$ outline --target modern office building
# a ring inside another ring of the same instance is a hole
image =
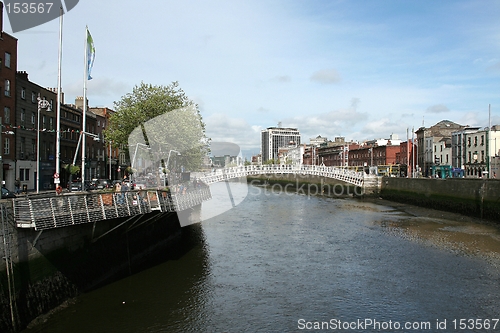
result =
[[[279,152],[279,148],[288,146],[293,145],[300,145],[301,138],[299,130],[296,128],[270,127],[262,131],[261,135],[261,144],[262,162],[264,163],[271,159],[278,160]]]

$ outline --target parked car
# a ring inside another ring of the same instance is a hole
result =
[[[76,181],[68,184],[68,189],[71,191],[82,191],[82,182],[80,181]],[[97,188],[95,186],[91,181],[85,181],[84,184],[84,191],[89,191]]]
[[[12,198],[16,198],[16,196],[14,192],[12,192],[6,188],[4,187],[2,187],[2,199]]]
[[[98,179],[96,183],[96,189],[104,189],[113,187],[112,181],[109,179]]]

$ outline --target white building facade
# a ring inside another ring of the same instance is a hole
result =
[[[277,161],[279,157],[279,148],[284,147],[291,145],[300,145],[301,138],[299,130],[296,128],[271,127],[261,131],[261,144],[262,164],[269,160],[273,159]]]

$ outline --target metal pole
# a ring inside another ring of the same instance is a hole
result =
[[[60,16],[60,25],[59,44],[58,67],[58,76],[57,99],[57,104],[56,111],[57,109],[56,122],[56,143],[55,170],[56,174],[60,174],[60,119],[62,98],[61,87],[61,74],[62,52],[62,38],[63,16],[63,10],[61,6],[60,11],[61,11]]]
[[[2,126],[1,128],[2,121],[2,117],[0,117],[0,167],[1,165],[0,174],[0,187],[3,187],[3,157],[2,157],[4,150],[3,151],[2,133]],[[5,238],[5,233],[4,236]],[[1,195],[0,197],[1,199]]]
[[[111,148],[112,141],[110,141],[109,144],[109,178],[107,179],[112,179],[112,169],[111,162],[112,146]]]
[[[38,96],[38,100],[37,115],[38,113],[37,120],[37,151],[36,155],[37,157],[37,161],[36,166],[37,166],[36,187],[36,193],[39,193],[40,173],[40,122],[40,113],[41,105],[40,100],[41,102],[40,95]]]

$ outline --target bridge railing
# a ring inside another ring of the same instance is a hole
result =
[[[205,174],[201,179],[206,183],[209,184],[234,178],[253,175],[272,174],[300,174],[322,176],[336,179],[359,186],[363,185],[365,175],[364,172],[359,172],[345,168],[327,166],[309,165],[275,165],[254,165],[230,167],[219,169],[215,169],[214,172]]]
[[[109,219],[145,214],[157,211],[162,212],[176,212],[185,210],[211,198],[209,187],[204,186],[184,193],[172,193],[161,190],[145,190],[121,192],[106,192],[78,193],[40,198],[18,198],[13,200],[14,217],[18,228],[32,228],[39,230],[57,228]]]

